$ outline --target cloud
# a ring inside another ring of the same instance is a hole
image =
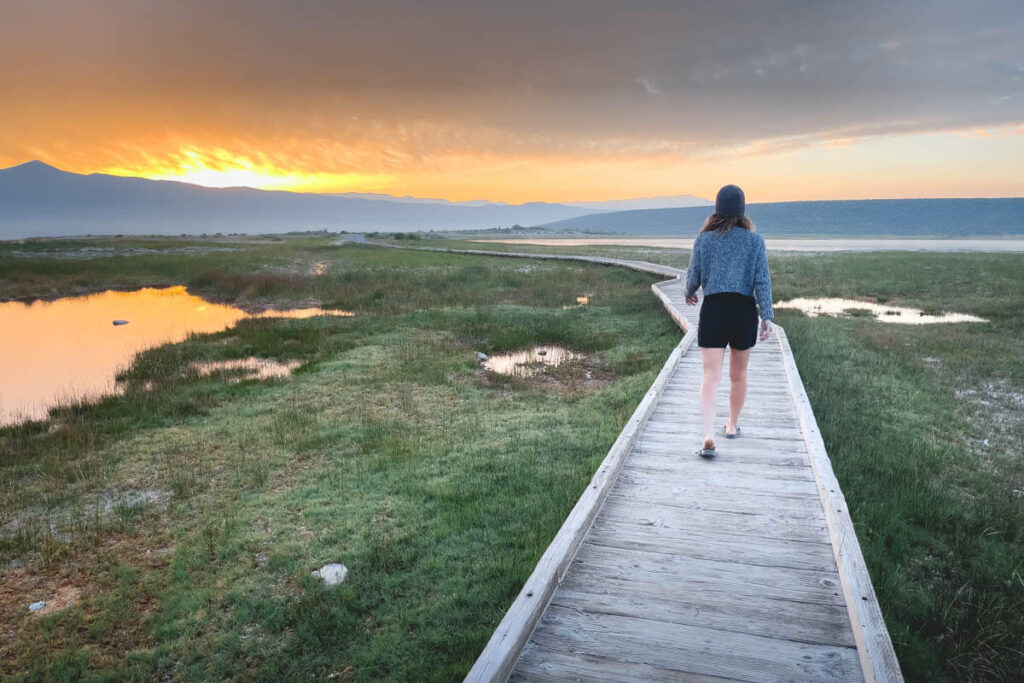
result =
[[[652,80],[644,76],[639,76],[636,80],[644,89],[648,94],[656,96],[662,94],[662,90],[655,85]]]

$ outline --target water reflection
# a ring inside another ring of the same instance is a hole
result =
[[[191,334],[221,331],[248,317],[306,318],[318,315],[353,315],[344,311],[328,311],[312,308],[265,312],[254,316],[234,306],[212,303],[190,294],[181,286],[161,289],[147,288],[129,292],[109,291],[93,295],[29,303],[0,303],[0,424],[10,424],[21,420],[45,418],[49,408],[61,402],[95,398],[116,391],[115,374],[128,366],[137,352],[166,343],[182,341]],[[113,325],[115,320],[128,322],[122,325]]]
[[[838,298],[797,298],[773,304],[774,308],[799,310],[811,317],[825,315],[836,317],[849,311],[864,310],[883,322],[915,325],[945,323],[974,322],[990,322],[983,318],[965,313],[945,313],[937,315],[926,314],[921,310],[916,308],[893,306],[858,300]]]
[[[245,379],[259,379],[284,378],[290,376],[294,369],[302,365],[301,361],[296,360],[284,362],[280,362],[273,359],[251,357],[243,359],[200,362],[191,363],[190,368],[194,370],[201,376],[206,376],[218,371],[241,370],[240,376],[229,379],[229,383],[236,383]]]
[[[489,357],[483,364],[486,369],[502,374],[520,377],[527,377],[535,375],[547,367],[557,366],[567,361],[581,357],[565,348],[554,346],[536,346],[529,349],[509,352]]]
[[[562,310],[567,310],[584,306],[589,303],[589,296],[583,295],[585,296],[576,296],[576,305],[564,305]]]

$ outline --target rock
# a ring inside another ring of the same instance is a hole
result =
[[[548,352],[545,350],[542,349],[537,351],[537,355],[541,356],[542,357],[546,356]]]
[[[35,612],[40,610],[47,606],[47,602],[43,601],[39,601],[33,603],[29,605],[29,611]]]
[[[484,353],[480,352],[476,352],[476,354],[477,360],[482,362],[488,360],[488,355]]]
[[[333,586],[341,584],[347,577],[348,571],[346,565],[339,563],[331,563],[325,565],[318,570],[314,570],[311,574],[315,578],[321,579],[327,586]]]
[[[116,326],[121,326],[126,325],[130,322],[129,321],[120,319],[117,319],[113,320],[113,325]]]

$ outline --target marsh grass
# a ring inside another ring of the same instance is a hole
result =
[[[355,317],[241,321],[235,328],[147,351],[122,373],[123,395],[59,407],[49,419],[0,429],[4,493],[0,557],[6,567],[0,618],[12,627],[2,642],[2,674],[11,678],[278,679],[341,677],[353,680],[450,680],[464,675],[680,335],[649,294],[650,277],[597,266],[552,264],[522,273],[522,262],[284,240],[274,258],[300,267],[285,277],[265,277],[266,245],[241,246],[214,269],[204,253],[170,266],[152,255],[123,257],[116,273],[98,259],[82,260],[73,285],[100,288],[161,272],[211,296],[253,303],[316,300],[355,311]],[[497,352],[538,343],[562,344],[589,356],[608,380],[598,385],[570,381],[557,392],[535,383],[490,384],[481,377],[474,351]],[[200,376],[187,370],[192,362],[251,357],[303,362],[290,379],[228,383],[225,375]],[[68,581],[82,592],[77,605],[51,615],[33,618],[26,607]],[[308,576],[311,570],[333,560],[346,562],[351,578],[329,591]],[[0,291],[15,292],[40,265],[20,256]],[[330,261],[324,276],[306,276],[304,262]],[[584,291],[594,295],[587,308],[562,309]]]

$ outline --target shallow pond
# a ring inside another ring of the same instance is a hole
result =
[[[799,310],[811,317],[824,315],[835,317],[851,311],[867,311],[878,320],[889,323],[917,325],[943,323],[980,322],[990,322],[987,320],[973,315],[961,313],[945,313],[937,315],[926,314],[922,310],[914,308],[894,306],[859,300],[838,298],[797,298],[773,304],[774,308]]]
[[[147,288],[128,292],[108,291],[92,295],[26,303],[0,303],[0,424],[10,424],[26,419],[45,419],[49,408],[62,402],[94,398],[117,391],[115,375],[130,364],[136,353],[162,344],[182,341],[193,333],[209,333],[224,330],[243,318],[256,317],[306,318],[318,315],[351,316],[349,312],[308,308],[266,312],[254,315],[230,305],[213,303],[188,293],[184,286],[163,289]]]
[[[547,367],[557,366],[581,356],[561,347],[542,345],[522,350],[493,355],[483,362],[483,366],[488,370],[502,374],[520,377],[529,377],[537,374]]]

